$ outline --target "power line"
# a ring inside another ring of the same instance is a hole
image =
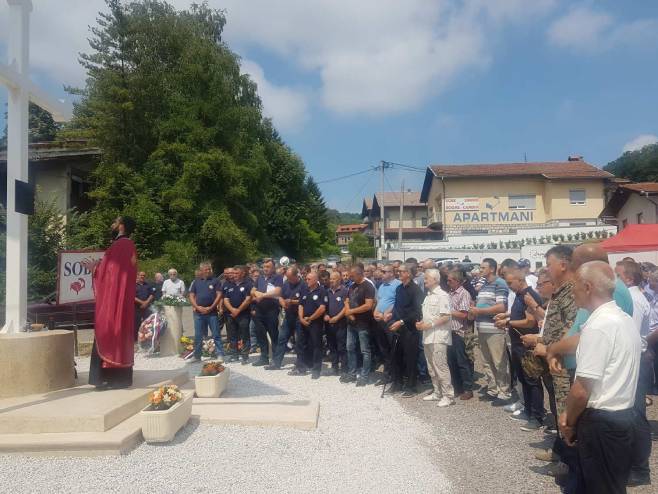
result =
[[[404,164],[392,162],[384,161],[384,163],[399,167],[410,169],[418,171],[422,171],[424,174],[426,170],[426,167],[421,167],[413,165]]]
[[[371,172],[375,170],[377,168],[371,168],[364,170],[347,175],[331,179],[323,180],[315,183],[319,184],[329,183],[342,180],[356,176]]]

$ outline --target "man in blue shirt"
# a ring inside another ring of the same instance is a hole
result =
[[[337,375],[342,372],[343,374],[347,372],[347,353],[346,349],[347,327],[345,316],[345,303],[348,293],[348,289],[342,285],[341,275],[338,271],[333,271],[330,276],[330,287],[327,291],[327,310],[324,317],[325,325],[325,331],[330,352],[333,373]]]
[[[222,293],[220,287],[220,282],[212,276],[212,268],[209,262],[200,263],[200,277],[195,279],[190,291],[189,296],[193,311],[195,335],[194,348],[194,358],[192,362],[200,360],[202,353],[203,337],[207,332],[209,326],[215,343],[215,351],[222,362],[224,354],[220,331],[217,309],[222,299]]]
[[[396,288],[402,283],[396,277],[392,263],[382,267],[382,282],[377,291],[377,304],[375,308],[373,316],[375,321],[374,336],[375,342],[384,361],[384,376],[379,384],[384,384],[390,375],[391,371],[391,349],[392,333],[388,331],[388,324],[392,318],[393,308],[395,301]]]
[[[305,375],[307,366],[304,357],[308,353],[312,353],[312,379],[318,379],[321,373],[323,354],[322,340],[323,332],[323,317],[326,309],[327,299],[325,290],[318,281],[318,276],[316,272],[310,272],[306,278],[307,291],[301,298],[298,309],[298,313],[301,329],[296,347],[297,351],[297,361],[294,369],[288,375]]]
[[[225,281],[223,289],[224,299],[225,316],[229,341],[233,345],[235,344],[229,357],[230,361],[237,360],[239,356],[243,365],[247,364],[249,359],[250,341],[249,326],[251,318],[249,307],[251,302],[251,291],[253,284],[247,275],[248,271],[246,266],[239,265],[234,267],[230,273],[230,279]],[[241,346],[236,343],[241,341]]]
[[[137,275],[135,301],[135,325],[134,332],[136,341],[140,325],[144,320],[150,316],[152,311],[151,305],[155,298],[156,292],[156,286],[146,281],[146,272],[140,271]]]
[[[263,262],[262,269],[263,273],[258,279],[251,293],[255,304],[255,327],[258,341],[261,353],[260,359],[253,364],[255,366],[264,366],[269,364],[270,340],[274,346],[278,341],[278,334],[279,300],[283,283],[283,277],[275,273],[275,265],[273,259],[267,259]]]
[[[279,331],[277,342],[273,349],[273,353],[272,364],[264,368],[267,370],[277,370],[281,368],[287,345],[291,335],[295,335],[295,341],[297,342],[299,337],[300,327],[298,316],[298,312],[299,302],[301,298],[307,291],[306,286],[299,275],[298,267],[291,266],[287,269],[286,275],[287,280],[284,282],[279,300],[279,304],[284,311],[284,319]],[[299,347],[295,350],[299,353]]]

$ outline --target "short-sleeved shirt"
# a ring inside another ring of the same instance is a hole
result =
[[[398,280],[394,279],[390,282],[382,282],[382,283],[377,290],[377,301],[376,310],[383,313],[394,305],[395,301],[395,295],[397,287],[402,283]]]
[[[221,288],[219,280],[215,278],[196,278],[190,289],[190,293],[194,293],[196,297],[196,305],[203,307],[208,307],[212,305],[217,295],[221,290]]]
[[[250,294],[253,285],[250,279],[245,278],[241,283],[233,282],[225,282],[223,286],[223,291],[224,295],[229,301],[232,307],[236,309],[240,307],[240,306]],[[240,316],[245,316],[249,315],[249,310],[245,309],[240,314]]]
[[[631,316],[623,312],[613,300],[595,309],[582,328],[580,339],[576,354],[577,361],[576,376],[594,381],[587,404],[588,408],[612,411],[625,410],[634,406],[641,356],[641,339]]]
[[[312,289],[308,289],[302,296],[300,300],[300,305],[302,308],[304,317],[309,317],[322,306],[326,306],[328,302],[325,289],[321,285],[317,285]],[[320,322],[321,318],[317,321]]]
[[[424,323],[429,323],[441,316],[450,314],[450,300],[449,295],[437,286],[427,294],[422,303],[422,319]],[[427,330],[422,331],[423,344],[439,344],[452,345],[452,335],[450,321],[445,323]]]
[[[274,274],[268,277],[261,275],[256,282],[256,290],[263,293],[269,293],[278,287],[283,288],[283,276],[276,274]],[[279,307],[278,299],[272,298],[265,298],[255,304],[257,311],[277,311]]]
[[[184,281],[180,279],[176,279],[176,281],[172,281],[170,278],[164,281],[162,288],[162,292],[163,296],[168,297],[182,297],[185,293],[185,285]]]
[[[541,306],[542,302],[540,295],[532,289],[532,287],[528,286],[520,292],[516,294],[516,297],[510,311],[510,320],[514,321],[526,319],[526,315],[527,305],[524,298],[527,293],[534,299],[537,304]],[[519,332],[522,334],[536,334],[540,331],[537,322],[535,322],[535,326],[532,328],[510,328],[509,333],[510,340],[514,344],[522,344]]]
[[[300,279],[295,285],[289,281],[285,281],[282,288],[281,295],[283,299],[287,299],[300,301],[301,299],[308,291],[306,284]],[[292,304],[285,311],[286,316],[295,318],[298,317],[298,304]]]
[[[501,278],[497,277],[493,282],[486,281],[479,290],[476,302],[476,308],[488,308],[501,303],[505,306],[505,311],[507,308],[507,303],[509,291],[507,284]],[[476,319],[476,326],[479,333],[504,333],[504,330],[495,327],[493,313],[486,315],[478,315]]]
[[[348,296],[350,309],[354,309],[363,305],[366,299],[375,299],[375,290],[373,285],[368,281],[365,278],[360,284],[354,283],[350,286]],[[361,329],[368,329],[372,320],[372,311],[367,311],[363,313],[354,314],[354,321],[351,322],[352,325]]]
[[[631,296],[627,287],[621,280],[617,279],[615,285],[615,289],[613,294],[613,298],[616,304],[627,314],[631,316],[633,315],[633,302]],[[590,311],[580,308],[576,314],[576,318],[573,323],[573,324],[565,336],[572,336],[580,333],[583,325],[586,322],[590,315]],[[576,359],[575,354],[569,354],[562,357],[564,365],[567,369],[576,369]]]
[[[326,291],[328,300],[327,313],[330,317],[334,317],[343,310],[345,304],[345,300],[348,295],[348,288],[341,286],[336,290],[330,289]]]
[[[450,305],[451,311],[467,312],[470,308],[471,296],[463,286],[459,286],[456,290],[450,290],[448,294],[450,299]],[[468,322],[466,318],[460,319],[453,317],[450,321],[451,330],[460,336],[464,337],[466,333]]]
[[[142,283],[136,283],[136,298],[141,299],[139,300],[145,301],[151,296],[155,297],[157,291],[155,286],[148,282]]]

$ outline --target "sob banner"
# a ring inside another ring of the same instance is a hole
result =
[[[94,300],[94,293],[92,285],[92,273],[82,265],[82,261],[86,259],[101,260],[105,252],[101,250],[74,250],[72,251],[60,251],[58,257],[57,290],[57,304],[65,304],[87,302]]]

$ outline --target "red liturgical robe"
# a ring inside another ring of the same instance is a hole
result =
[[[134,305],[135,296],[137,261],[136,249],[133,241],[126,237],[121,237],[112,243],[94,272],[93,284],[95,293],[95,336],[97,351],[102,361],[102,368],[119,368],[132,367],[134,362]]]

